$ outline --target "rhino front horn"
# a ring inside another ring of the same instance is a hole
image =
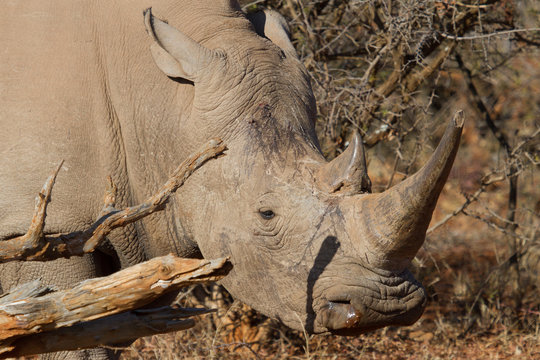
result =
[[[394,270],[406,267],[413,258],[423,243],[436,203],[449,174],[459,146],[461,134],[464,122],[461,110],[455,116],[447,128],[437,148],[427,163],[416,173],[383,193],[374,194],[356,200],[356,210],[362,228],[366,229],[367,239],[373,248],[373,253],[377,254],[377,265],[383,268]]]
[[[362,139],[358,132],[355,132],[349,145],[344,152],[330,162],[322,166],[319,170],[317,176],[317,180],[322,190],[331,193],[339,193],[348,195],[371,192],[371,182],[368,176],[365,156],[365,152]]]

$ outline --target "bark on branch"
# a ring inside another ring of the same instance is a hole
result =
[[[0,359],[4,358],[64,350],[73,350],[113,344],[128,341],[143,336],[189,328],[194,324],[193,320],[184,318],[205,313],[207,309],[181,309],[171,306],[154,309],[139,309],[154,301],[167,292],[176,291],[186,286],[199,283],[217,281],[227,274],[231,266],[227,259],[208,260],[182,259],[169,255],[156,258],[123,270],[106,277],[87,280],[82,282],[72,289],[55,292],[36,281],[23,285],[0,297]]]
[[[220,140],[212,139],[202,149],[185,160],[175,171],[170,179],[152,196],[145,200],[142,204],[120,210],[114,208],[114,186],[112,182],[105,196],[105,204],[99,219],[88,230],[66,234],[44,235],[43,231],[45,224],[46,210],[52,189],[61,164],[47,180],[36,200],[36,205],[30,228],[25,235],[8,240],[0,241],[0,263],[17,260],[47,261],[62,257],[80,256],[85,253],[92,252],[105,238],[113,230],[134,222],[157,211],[162,210],[172,194],[184,183],[191,174],[207,161],[223,153],[227,147]]]

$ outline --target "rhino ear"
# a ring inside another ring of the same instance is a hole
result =
[[[290,34],[289,27],[286,20],[278,12],[271,10],[264,10],[248,14],[247,17],[253,25],[258,35],[267,38],[289,55],[297,57],[296,51],[290,40]]]
[[[208,65],[214,56],[213,52],[199,44],[192,39],[173,27],[161,20],[154,17],[151,12],[151,7],[144,11],[144,19],[147,32],[151,36],[153,43],[150,48],[153,57],[158,67],[167,75],[171,77],[183,78],[190,81],[196,81],[196,78],[201,69]]]

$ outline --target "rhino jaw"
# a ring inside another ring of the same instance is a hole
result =
[[[327,298],[317,312],[316,322],[318,326],[333,334],[353,336],[387,326],[394,325],[402,326],[414,324],[423,313],[426,303],[426,294],[421,284],[415,280],[410,272],[406,270],[399,275],[383,272],[372,277],[362,279],[362,284],[354,287],[348,286],[344,288],[338,287],[329,291]]]

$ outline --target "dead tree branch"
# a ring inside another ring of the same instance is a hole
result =
[[[458,41],[469,40],[474,40],[494,37],[495,36],[501,36],[524,32],[527,33],[532,32],[536,32],[540,31],[540,28],[529,28],[527,29],[515,29],[500,31],[492,33],[475,35],[469,36],[456,36],[448,34],[440,33],[445,38],[446,38]]]
[[[427,230],[426,234],[429,234],[445,224],[451,219],[459,214],[464,212],[471,204],[478,200],[479,196],[485,191],[485,186],[481,186],[472,196],[467,196],[465,202],[451,213],[446,216],[440,221],[435,224]]]
[[[185,317],[207,313],[206,309],[180,309],[173,307],[162,307],[155,309],[138,309],[151,303],[166,293],[178,290],[189,285],[219,280],[229,272],[231,265],[227,259],[208,260],[182,259],[169,255],[150,260],[123,270],[106,277],[87,280],[69,290],[52,292],[50,288],[40,285],[38,281],[23,285],[0,297],[0,358],[19,356],[64,350],[73,350],[113,344],[135,339],[142,336],[183,329],[193,326],[194,322]]]
[[[359,119],[359,123],[367,122],[368,118],[372,117],[382,104],[385,98],[386,98],[402,85],[408,93],[412,93],[417,90],[420,85],[437,70],[454,50],[456,46],[455,41],[444,41],[445,38],[439,33],[434,39],[426,43],[418,49],[418,59],[424,59],[436,52],[435,56],[428,64],[424,64],[422,68],[415,72],[411,72],[422,63],[418,60],[412,60],[411,55],[406,54],[402,47],[395,56],[395,63],[400,66],[395,68],[394,72],[380,85],[373,91],[366,101],[368,105],[360,115]],[[459,34],[463,34],[469,27],[470,18],[478,11],[474,9],[470,9],[460,14],[455,20],[454,25],[455,31]],[[372,147],[391,133],[392,127],[387,125],[383,131],[375,132],[365,137],[364,142],[368,147]]]
[[[517,150],[515,151],[510,144],[507,137],[496,124],[480,95],[473,81],[472,71],[465,65],[460,54],[456,52],[456,59],[460,68],[465,75],[465,80],[474,102],[480,112],[488,127],[501,146],[505,151],[507,156],[506,165],[508,169],[506,175],[509,181],[508,206],[506,221],[503,232],[510,237],[509,245],[512,254],[516,254],[518,260],[517,254],[522,253],[522,249],[525,242],[516,232],[518,228],[518,223],[516,223],[516,217],[518,197],[518,180],[521,170],[521,165],[517,156]],[[521,272],[519,266],[519,261],[515,261],[512,266],[516,275],[518,287],[515,295],[516,309],[520,309],[522,296],[521,289]],[[480,215],[468,214],[479,220],[486,222]],[[490,227],[499,228],[501,227],[488,223]]]
[[[42,190],[36,200],[36,205],[32,222],[26,235],[0,242],[0,263],[17,260],[46,261],[62,257],[80,256],[93,251],[105,238],[113,230],[134,222],[157,211],[162,210],[172,194],[184,183],[191,174],[207,161],[223,153],[227,147],[220,141],[215,139],[207,143],[202,149],[185,160],[175,171],[170,179],[152,196],[145,200],[142,204],[120,210],[116,209],[112,206],[114,202],[114,186],[111,182],[105,196],[105,205],[100,218],[87,230],[66,234],[44,235],[43,230],[45,223],[46,211],[53,185],[61,164],[47,180]]]

